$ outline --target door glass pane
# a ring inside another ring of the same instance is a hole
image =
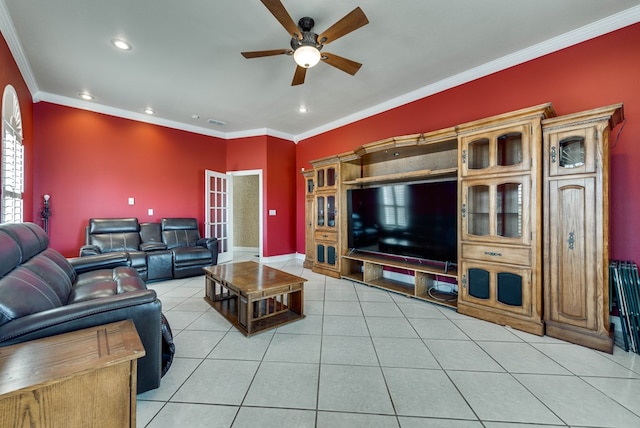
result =
[[[507,272],[502,272],[497,274],[497,300],[502,303],[512,306],[522,306],[522,277],[516,274]]]
[[[319,169],[317,172],[317,185],[320,189],[320,187],[324,187],[324,169]]]
[[[497,229],[496,234],[500,236],[509,237],[522,237],[522,184],[518,183],[505,183],[496,186],[496,214],[497,218],[496,227]]]
[[[468,198],[467,202],[468,212],[467,217],[468,221],[467,226],[467,230],[469,234],[480,236],[488,235],[490,233],[489,228],[489,186],[483,185],[476,186],[468,187]]]
[[[312,193],[314,189],[313,190],[314,184],[313,186],[313,181],[312,179],[308,179],[307,182],[307,193]]]
[[[509,133],[499,136],[497,140],[497,157],[496,164],[502,166],[516,165],[522,163],[522,134],[518,132]]]
[[[578,136],[566,138],[560,141],[559,145],[560,159],[559,166],[566,168],[576,168],[585,164],[585,141],[584,137]]]
[[[331,227],[335,227],[335,197],[333,196],[328,196],[327,199],[327,211],[326,215],[327,219],[327,226]]]
[[[320,226],[324,226],[325,224],[325,216],[324,197],[318,197],[317,200],[317,225]]]
[[[327,171],[327,186],[334,186],[335,184],[336,175],[335,172],[335,168],[328,168]]]
[[[468,148],[468,169],[481,169],[489,167],[489,139],[483,138],[469,143]]]
[[[481,299],[489,299],[490,294],[490,290],[489,273],[487,270],[475,268],[468,269],[469,287],[469,295]]]

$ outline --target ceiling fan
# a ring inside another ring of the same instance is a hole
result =
[[[301,18],[297,26],[283,5],[280,0],[260,0],[292,37],[290,43],[291,48],[245,52],[240,53],[247,59],[285,54],[293,56],[297,66],[293,77],[292,86],[303,84],[305,79],[307,69],[317,64],[320,60],[349,74],[355,75],[360,68],[362,64],[327,52],[319,53],[325,45],[365,25],[369,22],[363,11],[358,7],[356,8],[319,35],[311,31],[315,23],[313,19],[308,17]]]

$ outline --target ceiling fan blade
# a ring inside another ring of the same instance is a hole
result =
[[[246,52],[241,52],[242,55],[246,58],[254,58],[261,57],[278,55],[291,53],[291,49],[277,49],[275,50],[254,51]]]
[[[301,67],[302,66],[297,66],[297,67],[294,74],[293,80],[291,86],[295,86],[298,85],[303,84],[305,79],[307,68]]]
[[[352,11],[319,35],[317,39],[320,44],[327,44],[361,27],[369,23],[368,19],[359,6]]]
[[[327,53],[323,53],[321,58],[324,62],[345,72],[352,75],[356,74],[362,65],[363,64],[339,56],[334,54]]]
[[[287,31],[292,37],[300,38],[301,40],[302,36],[297,24],[293,20],[283,5],[279,0],[261,0],[265,6]]]

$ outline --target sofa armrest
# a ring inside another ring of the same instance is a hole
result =
[[[145,252],[150,251],[166,250],[167,249],[167,245],[161,242],[146,242],[148,243],[144,243],[140,244],[140,250]]]
[[[215,265],[217,264],[218,254],[218,242],[217,238],[213,237],[211,238],[200,238],[196,243],[196,245],[208,248],[210,250],[212,258],[212,264]]]
[[[161,303],[154,290],[138,290],[98,299],[75,303],[22,317],[0,326],[0,346],[6,346],[109,323],[128,319],[132,319],[146,352],[145,356],[138,360],[138,371],[137,392],[140,393],[158,387],[160,383],[162,362],[161,347]]]
[[[101,251],[99,247],[95,245],[91,245],[87,244],[88,245],[84,245],[80,248],[79,255],[81,257],[94,255],[101,254]]]
[[[128,252],[114,252],[112,253],[107,253],[81,257],[69,258],[67,259],[76,272],[78,274],[99,269],[111,269],[120,266],[132,266]]]

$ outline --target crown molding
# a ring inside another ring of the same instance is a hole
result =
[[[43,92],[39,92],[34,95],[35,102],[42,101],[79,109],[108,115],[126,119],[130,119],[135,121],[157,125],[179,130],[215,137],[223,139],[227,139],[226,134],[218,131],[169,120],[139,112],[130,111],[74,98]]]
[[[405,94],[332,122],[326,124],[295,136],[295,143],[303,140],[401,106],[469,82],[557,51],[622,28],[640,22],[640,5],[626,10],[594,22],[587,25],[492,61],[439,81],[435,83]]]
[[[4,0],[0,0],[0,32],[2,33],[28,89],[32,95],[39,91],[38,86],[21,44]]]

